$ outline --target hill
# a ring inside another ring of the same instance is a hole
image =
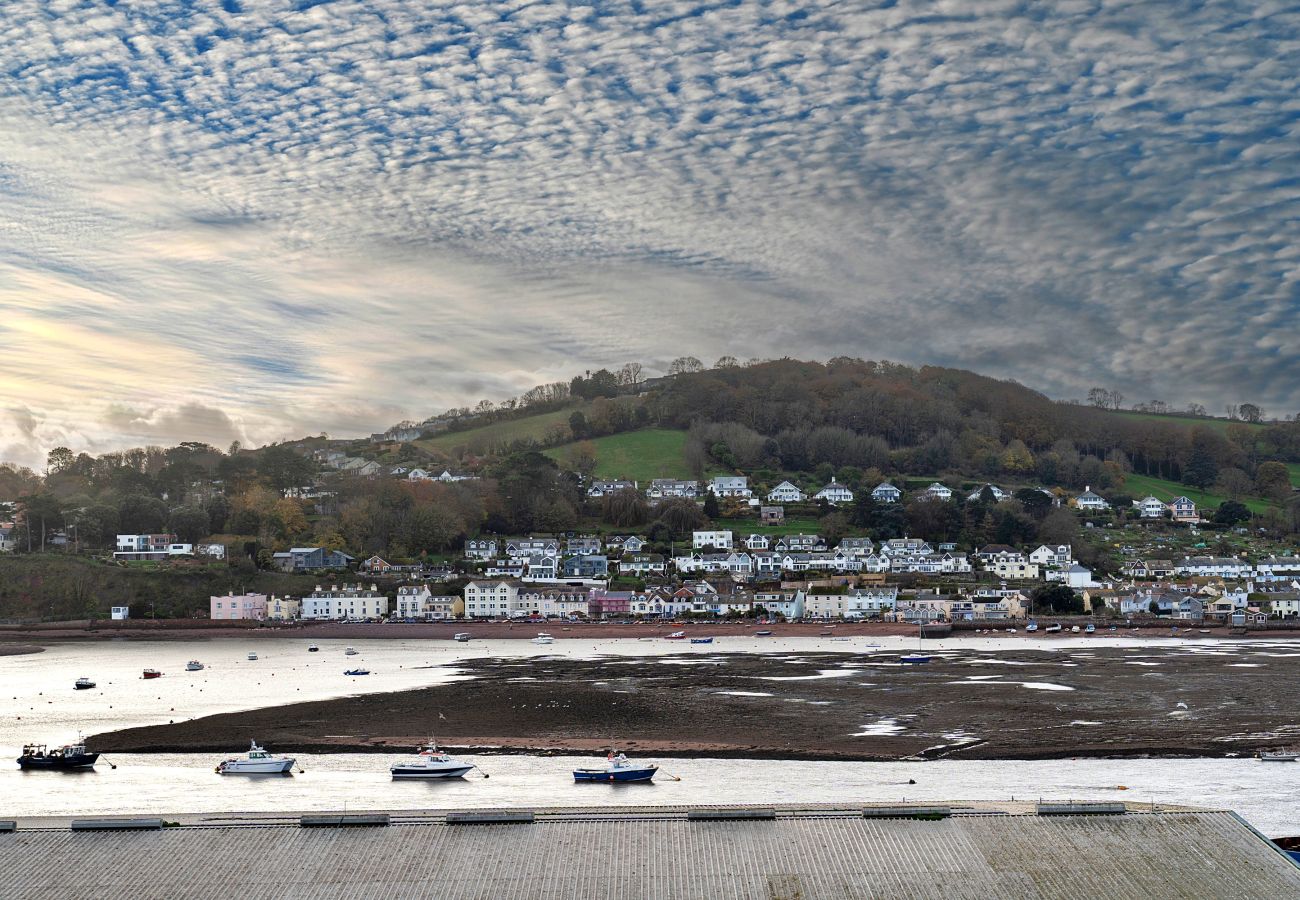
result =
[[[1262,429],[1267,426],[1263,423],[1249,423],[1239,420],[1231,420],[1226,418],[1193,416],[1173,414],[1146,413],[1127,410],[1111,411],[1112,415],[1131,420],[1157,422],[1182,426],[1190,429],[1197,426],[1210,428],[1225,434],[1229,425],[1242,425],[1252,429]]]
[[[585,411],[588,404],[576,403],[562,409],[506,420],[475,428],[442,433],[413,442],[417,447],[433,452],[457,457],[469,454],[480,456],[497,451],[515,442],[525,440],[542,443],[547,441],[553,430],[560,429],[564,434],[568,434],[568,420],[574,411]]]
[[[643,484],[657,478],[687,479],[693,477],[685,459],[687,432],[682,430],[653,428],[570,443],[545,451],[546,455],[565,465],[583,448],[588,448],[595,454],[596,464],[592,474],[597,478],[633,480]]]
[[[1129,473],[1124,479],[1123,490],[1138,500],[1149,494],[1166,501],[1180,495],[1185,496],[1197,504],[1198,509],[1213,510],[1228,498],[1212,492],[1200,490],[1169,480]],[[1269,501],[1257,498],[1241,498],[1241,502],[1255,513],[1262,513],[1272,505]]]

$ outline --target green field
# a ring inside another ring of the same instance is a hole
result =
[[[1192,500],[1203,514],[1211,511],[1227,499],[1223,496],[1195,489],[1177,482],[1136,474],[1128,474],[1125,478],[1123,490],[1138,500],[1149,494],[1167,502],[1176,496],[1185,496]],[[1242,502],[1254,512],[1264,512],[1271,504],[1267,501],[1257,498],[1242,498]]]
[[[1300,487],[1300,463],[1288,463],[1287,466],[1289,472],[1292,485],[1295,486]]]
[[[693,477],[687,468],[683,453],[687,436],[686,431],[652,428],[592,439],[588,442],[595,451],[597,463],[594,473],[597,478],[634,480],[644,485],[655,478],[687,479]],[[544,452],[561,464],[566,464],[577,444],[568,444]]]
[[[503,421],[477,428],[441,434],[414,442],[419,448],[446,454],[456,455],[463,450],[479,453],[515,440],[527,438],[542,440],[555,425],[563,425],[567,427],[569,418],[575,410],[586,410],[586,406],[582,405],[514,420]]]
[[[1124,410],[1113,411],[1114,415],[1135,419],[1179,425],[1189,427],[1202,426],[1225,432],[1229,424],[1240,424],[1252,428],[1263,428],[1264,424],[1254,424],[1220,418],[1202,418],[1185,415],[1144,413]],[[1188,494],[1189,498],[1196,500]]]

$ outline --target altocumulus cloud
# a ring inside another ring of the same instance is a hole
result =
[[[92,447],[193,436],[261,441],[315,431],[357,432],[483,395],[505,395],[584,366],[695,355],[858,355],[969,366],[1075,397],[1097,382],[1134,396],[1219,403],[1250,398],[1282,413],[1295,405],[1298,321],[1300,8],[1279,3],[978,2],[910,3],[442,3],[399,0],[140,2],[9,0],[0,68],[0,388],[0,451],[33,462],[52,441]]]

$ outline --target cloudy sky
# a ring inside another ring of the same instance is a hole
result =
[[[55,443],[89,451],[186,439],[260,442],[311,433],[357,434],[600,366],[639,360],[654,371],[679,354],[826,358],[838,354],[970,367],[1071,398],[1100,383],[1142,400],[1261,403],[1269,413],[1295,412],[1300,371],[1300,6],[1270,2],[792,2],[470,3],[421,0],[5,0],[0,58],[0,458],[36,465]]]

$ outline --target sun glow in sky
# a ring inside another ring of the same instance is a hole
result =
[[[356,434],[630,359],[661,370],[672,357],[857,356],[968,367],[1071,398],[1095,384],[1122,389],[1131,400],[1261,403],[1269,413],[1295,412],[1300,324],[1300,9],[1280,3],[974,2],[478,3],[347,0],[143,2],[9,0],[0,14],[0,458],[36,465],[56,443],[94,452],[140,443],[266,441],[312,433]]]

